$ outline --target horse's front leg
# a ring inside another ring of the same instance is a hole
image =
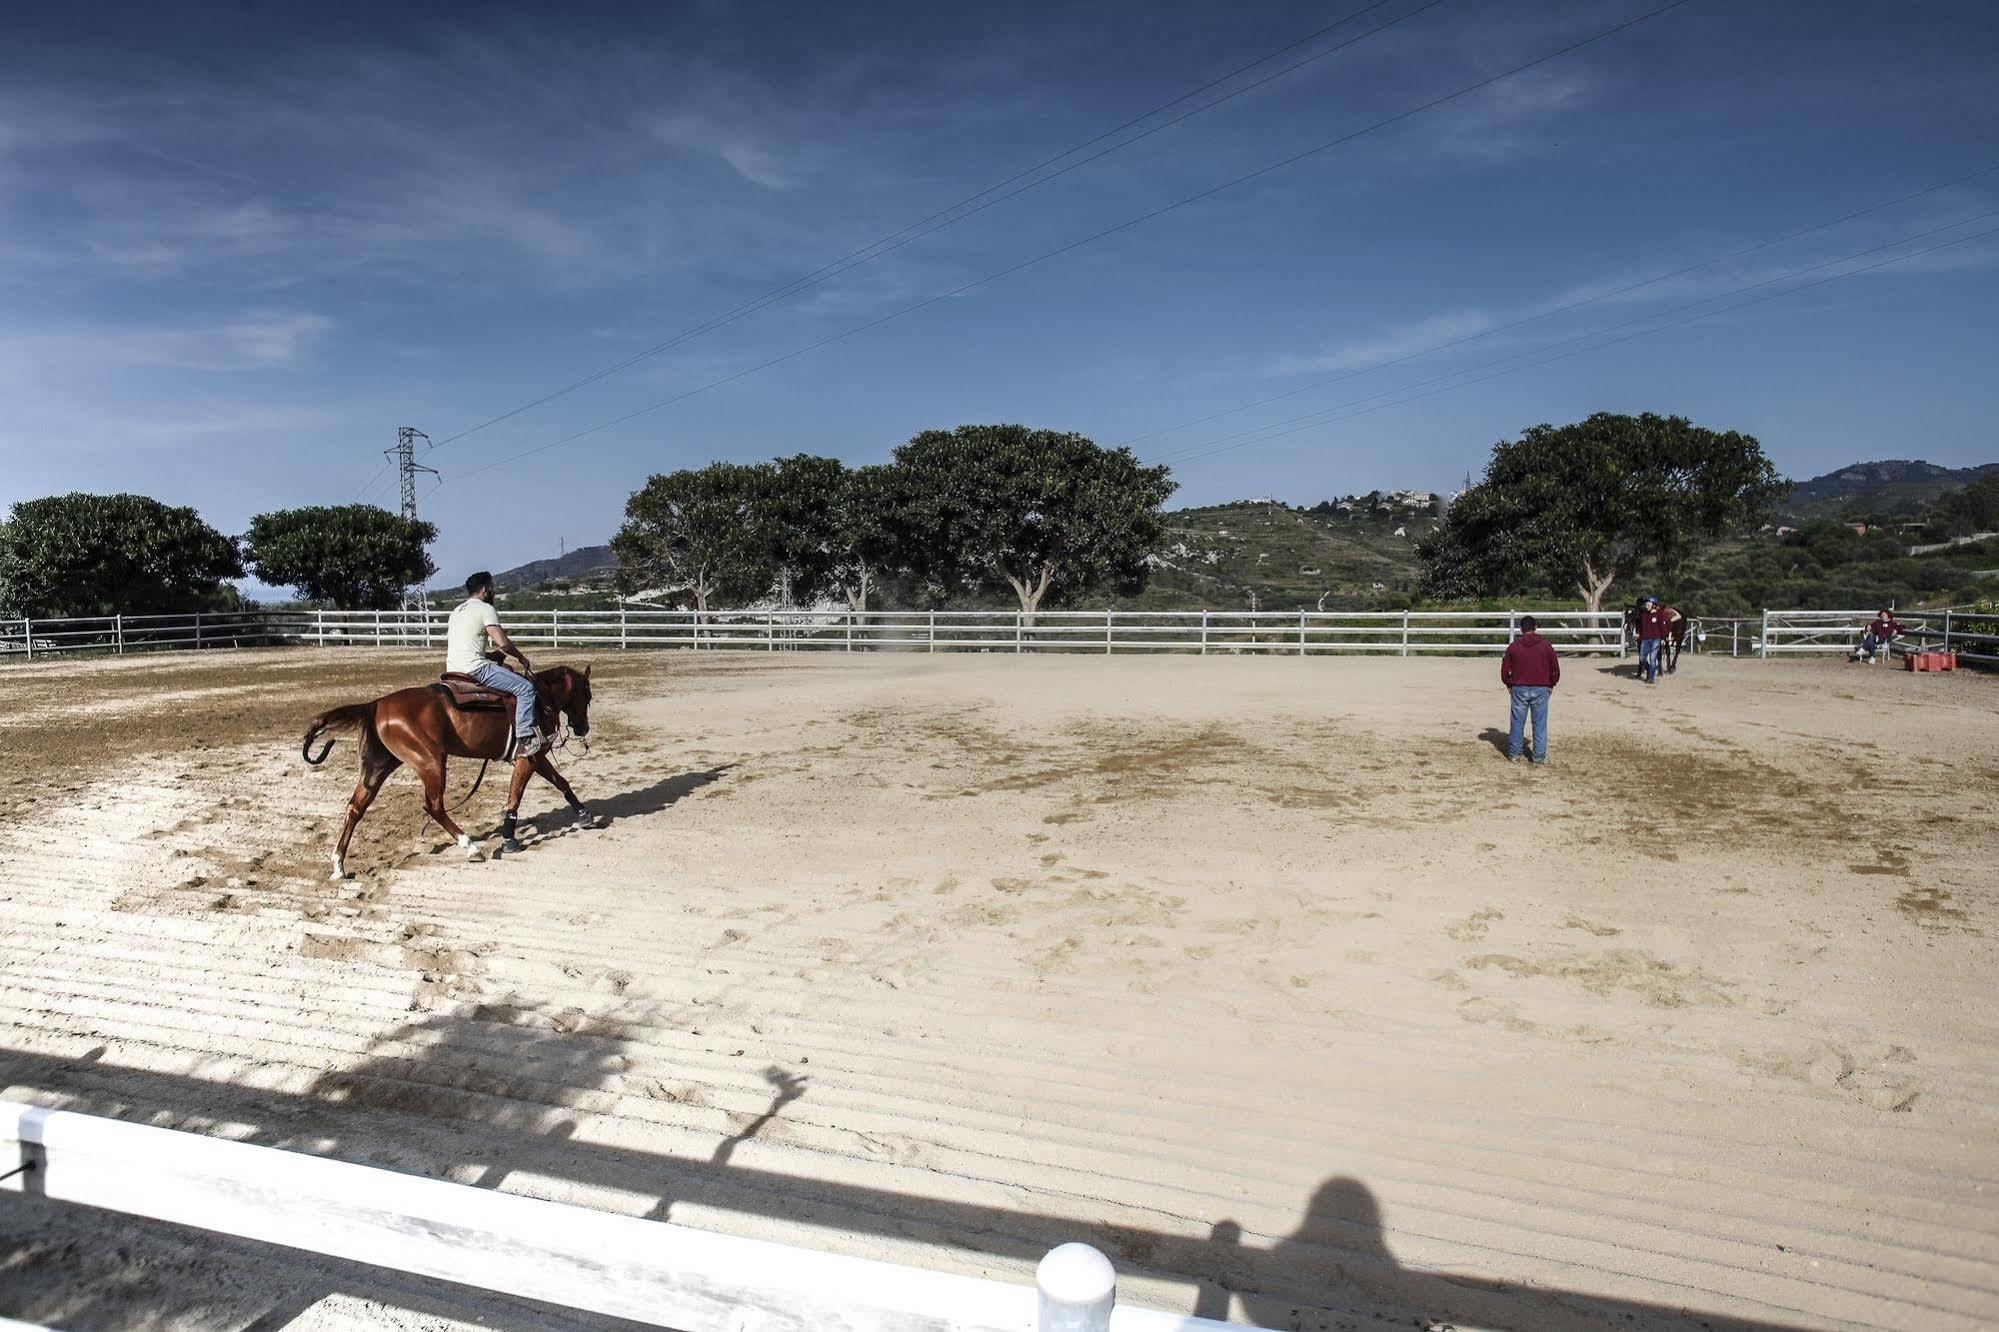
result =
[[[537,768],[535,758],[524,757],[515,760],[510,780],[510,785],[501,826],[502,852],[514,853],[523,850],[516,833],[519,810],[525,787]]]
[[[555,768],[545,753],[533,759],[535,771],[559,791],[576,815],[577,826],[587,829],[595,829],[604,826],[602,819],[592,814],[576,795],[568,782]]]

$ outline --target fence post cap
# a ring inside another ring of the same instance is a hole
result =
[[[1055,1247],[1043,1257],[1036,1269],[1036,1286],[1042,1295],[1065,1304],[1093,1304],[1109,1297],[1114,1292],[1116,1275],[1110,1260],[1096,1248],[1082,1242],[1068,1242]]]

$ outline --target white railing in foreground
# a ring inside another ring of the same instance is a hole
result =
[[[253,1145],[0,1100],[0,1144],[19,1144],[0,1155],[0,1173],[20,1167],[0,1188],[156,1219],[687,1332],[748,1332],[805,1329],[878,1329],[882,1332],[1224,1332],[1236,1324],[1114,1305],[1114,1271],[1104,1255],[1084,1244],[1061,1245],[1041,1261],[1036,1287],[936,1272],[684,1227]]]
[[[1497,654],[1515,637],[1522,612],[1391,611],[1387,612],[1051,611],[1031,618],[1014,611],[871,612],[758,610],[681,611],[626,607],[609,610],[508,611],[505,618],[510,634],[528,646],[863,651],[935,651],[1328,655]],[[46,655],[82,651],[122,653],[146,648],[305,643],[322,646],[442,646],[449,613],[440,611],[276,611],[182,616],[0,621],[0,654]],[[1567,652],[1618,654],[1624,647],[1622,616],[1615,612],[1537,612],[1543,634]]]

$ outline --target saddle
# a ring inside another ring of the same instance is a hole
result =
[[[515,702],[515,695],[483,686],[469,675],[455,672],[444,672],[435,687],[443,690],[455,706],[467,711],[503,711],[511,713]]]
[[[464,711],[502,713],[507,719],[507,739],[502,761],[512,761],[520,739],[514,732],[513,715],[516,704],[516,695],[486,687],[467,674],[445,671],[431,687],[444,693],[452,705]],[[553,712],[546,699],[540,698],[536,721],[545,735],[553,735]]]

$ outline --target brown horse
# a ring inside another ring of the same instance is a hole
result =
[[[332,858],[334,880],[345,877],[345,858],[354,830],[388,776],[406,762],[422,781],[425,811],[476,861],[482,857],[470,838],[451,818],[444,801],[446,761],[450,755],[491,760],[505,756],[511,732],[511,708],[461,708],[442,684],[407,688],[369,702],[341,706],[318,715],[305,732],[301,753],[309,765],[323,764],[334,744],[333,733],[356,728],[361,738],[361,769]],[[566,715],[575,736],[588,736],[591,693],[589,670],[560,666],[536,672],[534,678],[544,716]],[[503,852],[522,849],[514,834],[522,793],[531,776],[539,774],[557,789],[576,812],[581,828],[601,827],[544,753],[516,760],[501,830]],[[326,739],[316,756],[311,748],[323,735]]]

